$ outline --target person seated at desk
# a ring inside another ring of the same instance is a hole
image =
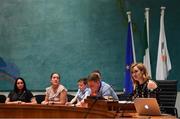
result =
[[[57,104],[64,105],[66,103],[67,99],[67,90],[64,86],[60,84],[60,80],[61,78],[59,74],[57,73],[52,73],[50,77],[51,79],[51,86],[47,88],[46,87],[45,100],[40,104]]]
[[[74,105],[79,106],[83,106],[84,104],[84,99],[86,99],[88,95],[89,97],[90,95],[90,89],[88,87],[87,82],[87,78],[82,78],[78,80],[78,88],[79,88],[77,93],[76,94],[76,95],[71,101],[66,103],[66,105],[71,105],[77,101],[78,102]]]
[[[91,94],[90,96],[102,97],[106,98],[110,98],[114,100],[118,100],[118,96],[117,95],[111,86],[100,79],[101,78],[100,75],[99,75],[96,73],[91,73],[88,77],[88,85],[91,90]]]
[[[146,67],[141,63],[136,63],[132,64],[130,69],[131,73],[132,80],[133,84],[133,98],[139,97],[146,98],[150,98],[148,97],[155,98],[157,97],[157,92],[158,94],[159,89],[156,83],[152,80],[151,80],[149,75],[148,74]]]
[[[14,90],[10,92],[5,102],[7,104],[37,104],[36,100],[32,93],[30,92],[32,91],[27,90],[26,85],[26,84],[23,78],[19,77],[17,78],[16,79],[14,85]]]
[[[97,70],[92,71],[91,74],[95,74],[99,75],[100,79],[102,80],[101,72],[97,69]]]

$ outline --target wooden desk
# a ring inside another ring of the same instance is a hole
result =
[[[13,104],[0,104],[0,118],[82,118],[86,117],[93,118],[111,118],[115,117],[115,113],[113,112],[106,111],[102,111],[92,110],[90,112],[88,108],[75,107],[69,106],[47,105],[42,105],[38,104],[34,105]]]
[[[85,102],[88,103],[88,109],[91,110],[100,110],[110,112],[108,111],[114,112],[116,113],[115,118],[130,118],[151,119],[149,118],[156,119],[174,119],[177,117],[166,114],[159,116],[142,116],[138,115],[138,114],[135,109],[134,103],[129,101],[112,101],[102,100],[90,99],[86,99]]]
[[[131,118],[150,119],[148,118],[160,119],[158,118],[165,119],[169,118],[171,119],[175,119],[175,117],[173,116],[168,115],[160,116],[139,116],[136,112],[135,110],[121,110],[123,109],[119,107],[120,110],[119,111],[109,110],[109,108],[107,108],[106,109],[107,105],[101,106],[101,108],[100,109],[96,108],[89,108],[77,107],[69,106],[51,105],[42,105],[38,104],[34,105],[13,104],[0,104],[0,118]],[[110,104],[108,106],[110,107],[111,107]],[[103,104],[102,100],[101,103]]]
[[[139,113],[133,112],[125,112],[121,113],[118,113],[117,116],[118,118],[123,119],[127,119],[131,118],[136,119],[176,119],[176,117],[174,116],[169,115],[165,114],[160,116],[141,116],[137,114]]]
[[[85,99],[85,101],[88,105],[87,107],[92,109],[90,110],[101,110],[110,111],[114,111],[119,112],[121,110],[125,111],[126,110],[131,111],[135,111],[134,103],[125,101],[121,103],[118,102],[120,101],[111,101],[103,100],[89,99]]]

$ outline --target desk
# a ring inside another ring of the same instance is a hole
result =
[[[85,101],[88,105],[87,107],[91,109],[92,110],[99,110],[110,111],[114,111],[118,112],[120,110],[124,110],[124,111],[126,110],[131,111],[135,111],[134,103],[132,102],[126,101],[120,102],[122,101],[112,101],[104,100],[88,99],[89,98],[85,99]]]
[[[115,117],[115,113],[114,112],[100,111],[94,110],[88,111],[88,108],[76,107],[69,106],[51,105],[42,105],[38,104],[34,105],[27,104],[29,105],[21,104],[0,104],[0,118],[37,118],[59,118],[57,117],[64,118],[84,118],[85,116],[87,117],[94,118],[92,117],[101,118],[111,118]]]
[[[157,116],[139,116],[136,112],[135,110],[121,110],[117,112],[118,111],[111,111],[99,109],[94,109],[79,107],[68,106],[52,105],[42,105],[38,104],[34,105],[12,104],[0,104],[0,118],[143,118],[141,119],[152,118],[157,119],[161,118],[165,119],[168,118],[175,119],[175,117],[169,115]]]
[[[112,101],[104,100],[88,99],[89,98],[85,99],[85,102],[88,103],[88,109],[91,110],[96,110],[110,112],[108,111],[114,112],[116,113],[115,118],[126,118],[124,119],[130,118],[147,119],[174,119],[177,117],[166,114],[164,114],[160,116],[142,116],[138,115],[138,114],[135,109],[134,102],[126,101]]]

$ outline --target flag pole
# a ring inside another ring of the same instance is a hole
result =
[[[132,29],[131,16],[131,12],[129,11],[127,12],[128,22],[127,36],[126,49],[125,64],[125,70],[124,85],[124,89],[123,87],[124,94],[128,94],[126,95],[132,94],[133,90],[133,86],[131,77],[130,68],[131,64],[134,63],[134,59],[133,48],[133,34]]]
[[[131,22],[131,12],[129,11],[127,11],[128,21],[129,22]]]
[[[164,15],[164,10],[165,12],[166,7],[162,6],[161,9],[161,15]]]
[[[143,62],[147,69],[149,76],[152,77],[151,72],[151,67],[150,58],[150,54],[149,49],[150,51],[149,42],[149,14],[150,8],[145,8],[145,14],[144,12],[145,18],[145,24],[146,22],[145,26],[146,30],[145,28],[146,31],[143,32],[146,32],[146,36],[144,38],[146,39],[142,39],[147,41],[145,41],[147,44],[146,43],[147,47],[145,50],[145,53],[143,58]]]
[[[148,47],[149,45],[149,12],[150,8],[145,8],[145,14],[146,24],[147,28],[146,26],[147,30],[147,35]]]
[[[133,32],[132,27],[131,16],[131,12],[129,11],[126,12],[128,17],[128,23],[129,21],[131,25],[131,29],[132,39],[132,45],[133,53],[133,57],[134,63],[136,63],[136,59],[135,48],[134,43]]]

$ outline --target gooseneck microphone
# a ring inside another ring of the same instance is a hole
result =
[[[103,97],[104,95],[103,94],[108,91],[108,90],[112,88],[112,86],[108,85],[110,86],[106,89],[104,90],[106,91],[100,92],[100,90],[102,85],[101,85],[96,96],[89,96],[86,98],[93,99],[93,101],[87,112],[84,117],[84,118],[88,118],[86,117],[88,116],[90,112],[93,108],[98,100],[107,100]],[[114,102],[114,97],[113,100]],[[107,94],[107,96],[108,96],[108,95]],[[110,95],[109,94],[109,96],[110,96]]]
[[[92,109],[93,109],[94,106],[99,99],[104,99],[104,98],[96,96],[89,96],[86,98],[93,99],[93,103],[92,103],[84,117],[84,118],[88,118],[87,117]]]

